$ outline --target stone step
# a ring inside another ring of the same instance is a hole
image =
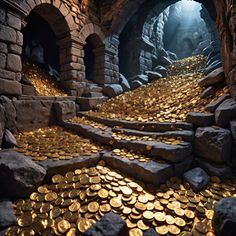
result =
[[[160,132],[154,132],[140,131],[136,130],[128,129],[112,128],[112,131],[115,132],[120,132],[127,135],[141,136],[147,136],[155,138],[156,137],[160,137],[175,138],[180,137],[184,140],[190,142],[192,142],[194,139],[194,131],[190,130],[183,130]]]
[[[103,97],[103,93],[99,92],[89,92],[83,95],[86,97],[91,97],[89,98],[99,97]]]
[[[129,121],[105,118],[101,118],[92,116],[89,115],[84,112],[78,112],[77,115],[81,117],[85,117],[90,120],[112,127],[118,126],[123,128],[130,129],[145,131],[160,132],[172,131],[181,130],[193,130],[193,125],[189,123],[185,122],[178,122],[174,123],[168,122],[143,122]]]
[[[111,128],[108,128],[104,131],[97,128],[94,128],[90,126],[76,123],[68,122],[62,122],[62,125],[67,129],[73,130],[75,132],[80,135],[82,135],[93,140],[102,144],[109,145],[113,148],[118,148],[122,149],[125,148],[129,150],[134,150],[139,152],[149,157],[160,159],[174,163],[183,161],[187,156],[191,155],[192,151],[192,147],[191,143],[187,142],[183,142],[178,145],[171,145],[160,142],[154,141],[141,141],[137,140],[133,141],[121,140],[115,140],[112,136],[113,133]]]
[[[149,162],[141,162],[137,160],[131,160],[127,158],[122,157],[113,155],[111,152],[107,152],[102,155],[102,160],[104,160],[107,164],[109,166],[115,169],[119,170],[123,173],[143,182],[155,185],[159,185],[166,182],[169,179],[174,175],[174,170],[172,165],[165,162],[158,162],[150,160]]]
[[[77,98],[77,102],[79,105],[81,110],[86,111],[92,110],[96,109],[98,105],[106,101],[107,99],[108,101],[108,97],[103,96],[101,97],[79,97]]]

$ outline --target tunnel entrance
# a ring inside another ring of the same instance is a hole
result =
[[[40,15],[33,11],[29,15],[25,20],[27,24],[26,26],[22,31],[24,40],[23,49],[22,59],[39,65],[48,71],[48,67],[52,68],[59,72],[60,71],[59,56],[59,48],[56,43],[56,37],[53,31],[47,21],[43,19]]]
[[[213,61],[218,67],[221,63],[220,44],[217,34],[215,23],[204,6],[196,1],[190,1],[186,0],[178,1],[171,1],[154,2],[156,1],[145,2],[136,13],[128,22],[121,33],[119,38],[120,42],[119,49],[119,63],[120,73],[124,75],[128,80],[136,75],[145,74],[149,71],[154,71],[157,66],[167,67],[171,65],[177,60],[196,55],[203,55],[208,56],[211,52],[211,56],[215,55],[215,58],[209,62],[208,67]]]
[[[86,43],[83,48],[84,52],[84,58],[85,72],[85,76],[86,80],[95,82],[99,82],[99,70],[101,70],[103,65],[103,59],[99,56],[103,55],[102,53],[104,50],[103,44],[101,39],[100,38],[97,34],[92,34],[88,36],[86,40]]]

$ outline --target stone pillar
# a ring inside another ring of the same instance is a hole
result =
[[[26,14],[23,10],[12,1],[2,0],[0,7],[0,95],[18,96],[22,94],[22,88],[19,82],[21,79],[21,74],[22,68],[21,57],[23,42],[23,36],[21,32],[22,21],[22,17]]]

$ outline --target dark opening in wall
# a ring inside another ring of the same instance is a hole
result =
[[[97,34],[91,34],[91,35],[87,37],[86,42],[83,49],[84,49],[84,61],[86,77],[87,80],[95,82],[98,82],[99,78],[99,73],[103,66],[104,65],[101,65],[103,59],[99,57],[103,54],[99,53],[104,49],[102,41]]]
[[[25,20],[27,23],[26,27],[22,31],[24,38],[23,53],[22,55],[24,59],[43,66],[50,66],[59,72],[60,71],[59,56],[59,48],[56,43],[56,37],[54,33],[48,23],[38,14],[32,11],[29,15]]]

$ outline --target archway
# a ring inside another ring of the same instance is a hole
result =
[[[87,37],[85,41],[86,43],[83,48],[84,52],[85,77],[87,81],[99,83],[99,79],[101,76],[101,72],[103,68],[104,62],[104,46],[102,41],[99,36],[95,33],[93,33]]]

